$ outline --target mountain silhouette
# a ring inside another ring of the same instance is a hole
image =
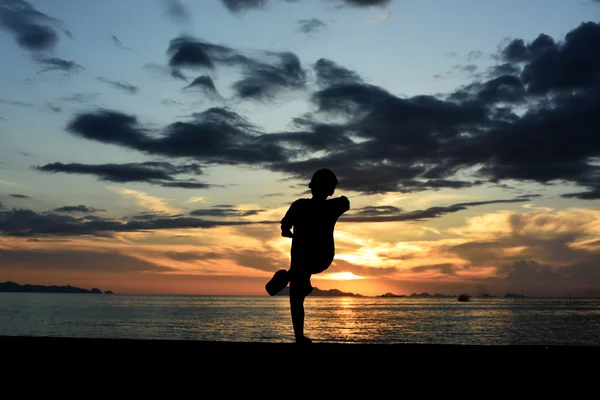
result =
[[[104,294],[99,288],[92,288],[91,290],[75,287],[70,285],[64,286],[55,286],[33,285],[27,284],[23,285],[13,282],[8,281],[0,284],[0,292],[36,293],[79,293],[100,294]],[[108,295],[108,293],[112,294],[111,290],[106,292]]]

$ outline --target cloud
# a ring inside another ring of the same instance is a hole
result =
[[[10,196],[14,198],[25,199],[30,199],[31,197],[26,195],[20,194],[10,194]]]
[[[261,198],[265,198],[274,197],[284,196],[284,193],[269,193],[267,194],[261,195]]]
[[[139,92],[139,88],[136,86],[126,82],[121,82],[109,80],[101,77],[97,77],[96,79],[101,82],[105,83],[112,87],[129,94],[136,94]]]
[[[557,90],[562,91],[589,88],[597,85],[600,66],[600,55],[596,49],[600,42],[600,25],[593,22],[586,22],[581,24],[566,35],[564,41],[558,42],[546,34],[540,34],[534,41],[527,43],[521,39],[514,39],[502,50],[501,56],[504,61],[522,67],[520,77],[531,94],[541,94]]]
[[[115,35],[110,35],[111,41],[115,46],[116,47],[119,49],[127,51],[132,51],[132,49],[128,47],[123,45],[120,39]]]
[[[37,52],[42,51],[52,50],[55,46],[59,39],[59,30],[70,37],[70,33],[64,29],[62,22],[39,11],[28,2],[24,0],[3,0],[0,4],[0,27],[12,34],[20,47],[26,50]]]
[[[71,74],[80,72],[84,70],[84,67],[74,61],[70,60],[66,60],[59,58],[55,57],[51,57],[44,55],[35,55],[32,59],[40,68],[37,73],[43,73],[53,71],[58,71],[62,72],[66,74]]]
[[[361,83],[362,79],[358,74],[330,60],[321,57],[314,65],[317,78],[317,84],[323,87],[326,87],[330,85],[343,84]]]
[[[174,79],[181,80],[187,83],[188,79],[182,72],[176,69],[163,66],[153,63],[146,63],[143,68],[155,74],[164,76],[168,76]]]
[[[73,135],[158,156],[192,159],[208,164],[257,166],[286,174],[287,178],[308,180],[317,168],[331,168],[338,176],[340,189],[367,194],[465,188],[488,185],[503,185],[507,181],[546,185],[573,185],[573,191],[563,196],[592,200],[598,198],[600,175],[600,148],[598,111],[600,104],[599,23],[583,23],[559,41],[542,34],[531,42],[513,40],[500,49],[496,69],[486,76],[474,77],[465,85],[444,95],[419,95],[402,97],[364,81],[356,72],[323,58],[314,64],[318,84],[310,97],[312,110],[294,120],[291,130],[268,133],[228,108],[214,107],[158,129],[146,128],[137,117],[110,110],[101,110],[75,115],[66,129]],[[302,86],[304,73],[296,56],[290,53],[259,52],[248,55],[227,47],[184,36],[172,40],[168,52],[172,68],[193,68],[211,70],[220,67],[237,67],[243,76],[233,86],[238,96],[258,99],[272,96],[281,89]]]
[[[78,250],[73,249],[65,250],[44,249],[40,250],[16,249],[0,249],[0,270],[7,269],[31,270],[40,272],[49,270],[56,271],[64,271],[93,272],[97,271],[125,273],[132,272],[170,272],[173,268],[144,261],[128,255],[102,251]]]
[[[244,54],[226,46],[214,44],[188,36],[180,36],[171,40],[167,53],[169,57],[169,66],[174,69],[196,69],[213,70],[218,66],[239,68],[242,75],[241,79],[233,83],[232,87],[238,97],[242,99],[249,99],[262,100],[269,99],[281,91],[305,88],[306,74],[297,56],[290,52],[277,52],[267,51],[253,57]]]
[[[166,199],[161,198],[154,196],[148,195],[147,193],[139,191],[126,188],[116,188],[115,191],[125,196],[134,198],[139,206],[150,211],[170,215],[177,214],[181,211],[179,209],[170,205]]]
[[[455,265],[447,263],[441,263],[443,264],[427,265],[417,266],[411,268],[412,272],[416,272],[418,273],[434,271],[447,275],[455,275]]]
[[[214,208],[193,210],[189,214],[193,216],[204,217],[243,217],[256,215],[266,210],[260,209],[239,210],[232,208],[226,208]]]
[[[92,207],[88,207],[84,205],[77,205],[75,206],[65,206],[57,208],[53,211],[55,212],[62,213],[60,212],[67,213],[93,213],[97,212],[106,211],[107,210],[101,209],[97,209]]]
[[[200,165],[194,163],[190,164],[175,165],[167,162],[150,162],[119,164],[89,164],[73,163],[65,164],[58,162],[33,167],[41,172],[80,174],[96,176],[99,180],[120,183],[137,182],[141,182],[168,187],[174,187],[196,189],[210,188],[212,185],[200,182],[193,179],[187,180],[178,180],[173,175],[186,174],[201,175],[202,171]]]
[[[183,89],[186,91],[199,90],[210,98],[220,98],[214,82],[210,76],[206,75],[201,75],[196,78],[188,85]]]
[[[468,61],[474,61],[480,59],[482,56],[483,58],[483,52],[478,50],[472,50],[474,51],[470,51],[467,56]]]
[[[185,202],[188,203],[205,203],[208,201],[203,197],[191,197]]]
[[[180,24],[189,24],[191,21],[191,17],[190,12],[187,6],[180,0],[162,0],[163,5],[167,16],[173,21]]]
[[[234,13],[237,13],[250,10],[256,10],[263,9],[270,2],[267,0],[222,0],[223,5],[230,11]],[[338,4],[338,6],[362,7],[383,6],[390,4],[392,0],[335,0]],[[298,0],[284,0],[287,2],[294,2]]]
[[[369,206],[357,209],[354,213],[345,214],[340,218],[345,222],[382,222],[405,221],[421,221],[426,219],[437,218],[449,213],[453,213],[464,210],[470,207],[485,205],[508,203],[525,202],[531,200],[526,198],[515,198],[517,199],[495,200],[459,203],[448,206],[437,206],[428,208],[424,210],[418,210],[405,212],[399,208],[392,206]]]
[[[222,0],[223,4],[228,10],[232,12],[236,12],[245,11],[251,9],[256,9],[264,7],[267,4],[268,0]]]
[[[599,55],[596,50],[581,50],[600,48],[595,32],[600,31],[600,25],[587,22],[567,34],[563,42],[556,42],[543,36],[524,46],[522,51],[502,49],[505,64],[507,59],[522,71],[518,76],[510,74],[472,82],[444,97],[423,95],[401,98],[379,87],[359,82],[331,83],[312,95],[316,111],[311,117],[314,121],[334,117],[347,121],[334,126],[343,138],[352,138],[352,142],[334,147],[321,156],[273,164],[272,168],[304,180],[317,168],[327,166],[339,175],[340,189],[355,190],[367,193],[403,192],[446,187],[458,188],[510,180],[547,185],[561,182],[589,188],[588,192],[576,195],[581,198],[596,198],[599,167],[592,162],[600,156],[600,142],[594,133],[600,127],[595,110],[600,106],[600,87],[596,78],[600,73],[600,64],[593,60]],[[553,95],[541,99],[542,88]]]
[[[208,163],[235,165],[244,163],[257,165],[273,161],[283,160],[287,159],[286,150],[276,145],[260,142],[261,134],[253,125],[236,113],[228,109],[215,107],[193,115],[189,121],[173,123],[163,128],[160,136],[154,135],[139,124],[136,117],[116,111],[103,110],[91,113],[78,114],[69,124],[67,129],[74,135],[101,142],[118,145],[156,155],[191,158]]]
[[[179,210],[171,205],[165,200],[142,192],[124,188],[115,188],[116,192],[135,199],[140,206],[155,213],[148,215],[144,218],[115,219],[91,216],[76,217],[62,213],[49,212],[41,213],[26,209],[14,209],[8,210],[4,207],[0,212],[0,233],[7,236],[18,237],[77,236],[88,235],[106,237],[110,237],[122,232],[142,232],[156,230],[183,229],[209,229],[224,226],[233,226],[271,224],[276,224],[280,221],[216,220],[208,220],[192,217],[185,217],[178,214]]]
[[[327,24],[321,20],[316,18],[309,19],[302,19],[297,21],[298,25],[298,31],[305,34],[309,34],[317,32],[327,27]]]
[[[77,93],[59,98],[60,101],[78,104],[89,104],[98,98],[101,95],[98,93],[90,92],[88,93]]]
[[[63,112],[62,111],[62,109],[58,106],[54,104],[50,103],[47,103],[45,108],[50,111],[57,113]]]

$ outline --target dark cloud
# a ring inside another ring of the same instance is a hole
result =
[[[84,70],[84,67],[74,61],[70,60],[66,60],[55,57],[51,57],[44,55],[35,55],[32,59],[40,68],[37,73],[43,73],[53,71],[57,71],[62,72],[66,74],[71,74],[80,72]]]
[[[254,99],[263,100],[270,99],[283,90],[288,90],[301,89],[305,87],[306,79],[306,74],[301,65],[300,61],[296,55],[290,52],[285,52],[279,53],[271,52],[271,57],[276,59],[273,63],[258,62],[246,63],[243,74],[243,78],[233,84],[233,88],[241,99]]]
[[[188,81],[188,78],[180,71],[176,69],[164,66],[159,65],[154,63],[146,63],[143,68],[151,72],[161,76],[168,76],[172,78],[186,82]]]
[[[10,196],[14,198],[25,199],[30,199],[31,197],[26,195],[20,194],[10,194]]]
[[[180,36],[171,40],[167,52],[169,56],[169,66],[173,68],[206,69],[214,69],[216,63],[227,63],[232,65],[238,62],[249,61],[238,57],[237,51],[225,46],[212,44],[189,36]]]
[[[309,19],[302,19],[298,21],[298,30],[302,33],[306,34],[310,34],[316,32],[325,28],[327,24],[321,20],[316,18]]]
[[[58,208],[57,208],[53,211],[56,212],[61,213],[59,212],[68,213],[92,213],[106,211],[103,209],[97,209],[92,207],[88,207],[84,205],[78,205],[74,206],[65,206]]]
[[[70,36],[70,32],[63,28],[62,22],[39,11],[28,2],[24,0],[3,0],[0,3],[0,27],[13,35],[18,45],[23,48],[30,51],[44,51],[53,49],[59,39],[59,30],[68,36]]]
[[[230,11],[236,13],[256,9],[262,9],[271,1],[267,0],[222,0],[225,7]],[[338,6],[366,7],[377,6],[384,6],[390,4],[392,0],[335,0]],[[282,0],[289,3],[299,1],[297,0]],[[283,1],[281,0],[274,0],[274,2],[279,1]]]
[[[199,189],[211,187],[211,185],[193,180],[178,180],[173,176],[180,174],[189,174],[198,175],[202,174],[201,167],[197,164],[174,165],[166,162],[151,162],[120,164],[87,164],[73,163],[65,164],[58,162],[34,167],[36,170],[53,173],[61,173],[80,174],[96,176],[100,180],[119,183],[134,182],[143,182],[166,187],[174,187],[194,189]]]
[[[356,73],[328,59],[321,58],[314,64],[317,80],[317,84],[321,86],[326,86],[338,84],[344,84],[361,83],[362,81],[361,77]]]
[[[343,215],[340,219],[346,222],[384,222],[407,221],[420,221],[434,218],[438,218],[446,214],[458,212],[471,207],[494,204],[524,202],[530,200],[523,198],[515,198],[517,199],[495,200],[473,202],[459,203],[447,206],[437,206],[428,208],[424,210],[418,210],[405,212],[396,207],[390,206],[369,206],[358,209],[352,213]]]
[[[314,65],[320,87],[311,97],[314,111],[294,120],[294,130],[266,134],[238,114],[224,108],[212,108],[192,116],[190,120],[175,122],[156,132],[146,128],[133,116],[114,111],[100,111],[77,115],[68,126],[68,132],[85,138],[137,150],[147,154],[179,158],[191,158],[206,163],[230,165],[253,165],[284,173],[290,178],[308,181],[317,168],[330,168],[338,175],[340,190],[351,190],[363,193],[407,192],[448,188],[465,188],[483,184],[501,185],[508,180],[549,185],[560,183],[582,188],[564,196],[597,199],[600,168],[593,163],[600,158],[600,112],[600,43],[600,24],[586,23],[569,32],[561,42],[542,34],[532,42],[512,41],[502,48],[498,66],[486,79],[474,77],[470,83],[444,96],[422,95],[401,97],[361,80],[357,74],[328,60],[320,60]],[[170,60],[173,66],[211,69],[221,66],[241,68],[243,79],[233,84],[239,96],[261,97],[272,89],[298,86],[303,79],[299,61],[291,53],[266,53],[250,57],[228,47],[199,41],[188,37],[181,37],[171,41]]]
[[[212,108],[193,115],[190,121],[173,123],[163,128],[160,136],[152,135],[139,124],[136,117],[113,111],[103,111],[81,114],[71,121],[67,128],[72,134],[92,140],[118,145],[138,150],[146,153],[165,156],[193,158],[202,162],[234,165],[243,163],[258,164],[287,160],[287,152],[282,147],[261,141],[261,134],[255,127],[235,112],[222,108]]]
[[[576,192],[572,193],[564,194],[560,197],[569,198],[576,198],[584,200],[596,200],[600,199],[600,185],[596,184],[596,185],[592,184],[590,190],[585,191],[581,192]]]
[[[180,0],[162,0],[163,5],[166,13],[169,18],[175,22],[179,24],[188,24],[191,22],[191,18],[189,10],[187,6]]]
[[[251,9],[255,9],[264,7],[267,4],[268,0],[222,0],[223,4],[228,10],[232,12],[236,12],[245,11]]]
[[[362,139],[333,147],[323,156],[272,164],[272,168],[300,179],[308,179],[315,168],[328,167],[338,174],[340,188],[370,193],[393,191],[409,191],[447,187],[457,188],[486,183],[498,184],[505,179],[532,183],[549,184],[565,182],[589,188],[588,192],[578,193],[577,198],[596,198],[599,167],[591,163],[600,156],[600,139],[594,134],[600,127],[600,116],[595,110],[600,109],[600,82],[596,78],[600,72],[600,64],[595,61],[600,55],[600,45],[595,34],[600,31],[599,24],[585,23],[568,34],[563,42],[556,42],[543,35],[531,43],[524,44],[525,52],[521,57],[514,44],[507,45],[513,50],[502,50],[506,60],[522,60],[510,63],[524,72],[517,75],[507,74],[482,81],[477,80],[443,98],[431,96],[398,97],[378,87],[364,83],[332,83],[312,95],[317,111],[311,118],[317,119],[321,116],[344,118],[346,123],[334,125],[341,137]],[[472,179],[456,179],[460,171],[475,170]],[[543,86],[552,96],[541,99],[537,96]],[[552,58],[538,65],[540,61],[553,54]]]
[[[120,39],[115,35],[110,35],[111,40],[114,45],[119,49],[127,51],[131,51],[132,49],[126,46],[124,46]]]
[[[52,236],[75,236],[88,235],[109,237],[119,232],[132,232],[169,229],[208,229],[223,226],[229,226],[261,224],[274,224],[280,221],[259,221],[255,222],[240,220],[207,220],[193,217],[150,215],[145,218],[113,219],[94,216],[77,217],[53,212],[39,213],[26,209],[14,209],[10,210],[2,209],[0,213],[0,233],[9,236],[21,237]]]
[[[539,94],[557,90],[565,91],[583,89],[599,85],[600,53],[597,49],[600,45],[600,25],[593,22],[586,22],[569,32],[563,42],[557,42],[548,35],[540,34],[534,41],[527,43],[521,39],[516,39],[510,42],[501,52],[501,56],[505,61],[523,67],[520,76],[530,93]]]
[[[493,104],[503,102],[514,103],[523,102],[525,99],[525,89],[520,79],[513,75],[503,75],[484,82],[473,83],[468,85],[451,95],[450,99],[466,102],[466,101],[475,103],[488,104]]]
[[[367,206],[354,210],[357,215],[371,216],[390,215],[395,215],[402,212],[402,209],[394,206]]]
[[[328,151],[335,148],[347,146],[353,143],[352,140],[346,137],[343,130],[334,125],[320,124],[313,121],[301,119],[295,119],[295,125],[305,130],[300,131],[284,132],[267,134],[260,137],[260,142],[267,146],[279,146],[283,145],[287,147],[294,148],[297,153],[311,154],[315,151],[322,150]]]
[[[249,216],[256,215],[260,212],[266,211],[261,209],[257,210],[237,210],[232,208],[226,207],[228,208],[222,207],[224,208],[220,208],[200,209],[191,211],[189,215],[200,217],[244,217]]]
[[[184,68],[212,70],[219,66],[239,68],[242,75],[241,79],[233,83],[233,89],[238,97],[244,99],[269,99],[279,92],[285,90],[300,89],[304,87],[306,79],[306,74],[297,56],[290,52],[263,52],[258,56],[248,56],[226,46],[214,44],[187,36],[181,36],[171,40],[167,53],[169,57],[169,66],[174,69]]]
[[[199,90],[206,95],[211,98],[218,98],[220,97],[217,90],[213,80],[210,76],[206,75],[201,75],[196,78],[188,85],[183,89],[187,91],[194,90]]]
[[[129,94],[136,94],[139,92],[139,88],[136,86],[126,82],[122,82],[109,80],[101,77],[97,77],[96,79],[101,82],[105,83],[114,88]]]

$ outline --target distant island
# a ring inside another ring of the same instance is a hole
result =
[[[432,299],[441,298],[458,298],[461,296],[457,294],[444,294],[438,293],[430,294],[426,292],[420,293],[413,293],[409,295],[401,295],[388,292],[382,295],[376,296],[365,296],[357,293],[343,292],[337,289],[322,290],[316,287],[313,290],[309,296],[324,297],[369,297],[392,298],[428,298]],[[487,293],[484,293],[478,296],[462,295],[471,298],[497,298],[493,296]],[[513,293],[506,293],[503,298],[521,298],[521,296]],[[279,296],[289,296],[289,286],[277,294]]]
[[[97,294],[103,294],[101,290],[97,288],[92,288],[91,290],[75,287],[70,285],[64,286],[55,286],[33,285],[27,284],[23,285],[13,282],[8,281],[0,284],[0,292],[27,293],[74,293]],[[104,294],[113,294],[113,291],[107,290]]]
[[[433,294],[433,295],[426,292],[418,294],[417,293],[413,293],[410,295],[398,295],[391,293],[388,292],[378,297],[392,297],[397,298],[395,297],[412,298],[449,298],[458,297],[454,295],[451,295],[439,294],[437,293]]]
[[[337,289],[322,290],[316,287],[315,286],[309,296],[328,297],[365,297],[364,295],[346,292],[343,292]],[[276,295],[283,295],[288,296],[289,294],[289,285]]]

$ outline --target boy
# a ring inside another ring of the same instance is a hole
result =
[[[290,288],[289,293],[291,314],[296,343],[307,344],[313,342],[308,338],[304,336],[304,298],[311,293],[313,289],[310,281],[311,275],[323,272],[330,266],[334,258],[335,250],[333,234],[335,225],[339,217],[350,208],[349,200],[344,196],[327,200],[334,192],[338,182],[337,178],[333,172],[327,169],[320,169],[314,173],[309,186],[313,198],[302,198],[293,202],[281,222],[281,236],[292,238],[291,253],[291,265],[289,271],[284,269],[277,271],[273,277],[266,285],[267,291],[272,297],[285,288],[289,282]]]

